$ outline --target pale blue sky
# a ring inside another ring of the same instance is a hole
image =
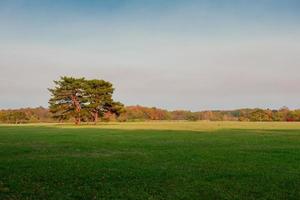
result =
[[[115,98],[127,105],[136,105],[155,106],[170,109],[189,109],[193,110],[216,109],[228,109],[246,107],[278,108],[282,106],[288,106],[292,108],[300,108],[300,1],[296,0],[186,0],[166,0],[162,1],[156,0],[56,0],[0,0],[0,108],[7,108],[46,105],[49,97],[47,88],[53,86],[51,81],[63,75],[92,78],[105,79],[114,83],[116,89]]]

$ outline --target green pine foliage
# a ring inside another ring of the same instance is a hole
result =
[[[84,78],[77,78],[63,76],[58,81],[54,81],[55,85],[54,89],[49,89],[51,96],[49,103],[50,104],[49,109],[52,114],[53,112],[53,117],[60,121],[67,120],[74,117],[76,124],[80,124],[81,120],[86,121],[92,120],[96,123],[98,121],[98,117],[103,117],[107,112],[114,113],[119,116],[123,110],[123,104],[114,101],[112,97],[114,90],[113,85],[109,82],[102,80],[92,79],[94,80],[87,80]]]

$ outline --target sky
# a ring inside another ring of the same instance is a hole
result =
[[[193,110],[249,108],[279,108],[285,105],[293,109],[300,107],[300,0],[123,0],[0,0],[0,108],[10,108],[48,106],[49,93],[47,89],[53,87],[53,80],[57,80],[61,76],[85,77],[89,79],[104,79],[113,83],[115,88],[114,98],[126,105],[136,105],[153,106],[173,110],[180,109]]]

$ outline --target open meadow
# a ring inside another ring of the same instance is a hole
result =
[[[240,122],[128,122],[126,123],[101,123],[97,126],[91,125],[76,126],[67,124],[0,125],[0,199],[171,199],[300,199],[300,123],[288,123],[276,122],[262,123]]]

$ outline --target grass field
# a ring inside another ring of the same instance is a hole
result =
[[[46,124],[24,125],[0,125],[0,199],[144,199],[291,199],[300,199],[300,123],[248,123],[226,122],[145,122],[143,123],[111,123],[94,126],[85,125],[78,127],[71,125],[52,125]]]

